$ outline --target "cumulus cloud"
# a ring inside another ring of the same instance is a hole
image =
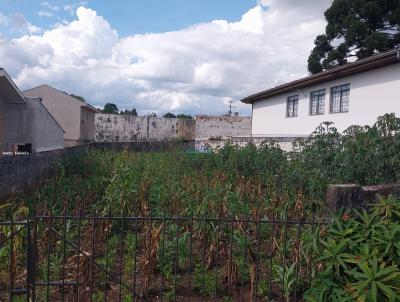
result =
[[[113,101],[121,108],[136,108],[143,112],[175,112],[219,114],[224,113],[230,100],[237,101],[250,94],[305,75],[307,56],[312,48],[314,37],[324,29],[323,11],[330,5],[331,0],[322,0],[316,5],[314,0],[297,1],[291,0],[263,0],[260,4],[250,10],[237,22],[222,20],[199,24],[177,31],[136,35],[121,38],[108,22],[93,10],[81,6],[76,11],[76,20],[56,27],[40,34],[31,34],[0,44],[0,56],[9,58],[4,64],[19,85],[24,89],[46,83],[63,90],[82,95],[95,105],[102,105],[107,101]],[[238,111],[249,113],[248,106],[236,103]]]
[[[9,26],[12,31],[21,32],[19,33],[26,34],[37,34],[41,32],[41,28],[32,24],[27,20],[23,14],[19,13],[17,13],[9,15],[5,15],[0,12],[0,24],[2,25]]]

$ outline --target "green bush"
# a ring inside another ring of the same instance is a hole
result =
[[[305,295],[306,301],[400,301],[400,202],[392,197],[380,201],[369,214],[366,210],[341,213],[335,218],[334,222],[321,232],[321,237],[315,246],[317,258],[316,263],[318,270],[312,284],[312,288]]]

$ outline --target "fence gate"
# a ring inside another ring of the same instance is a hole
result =
[[[313,217],[310,221],[302,219],[236,219],[180,217],[107,217],[85,216],[79,214],[75,216],[36,216],[30,220],[0,222],[0,301],[136,301],[301,301],[305,289],[309,287],[314,272],[312,248],[303,241],[318,233],[318,227],[325,223],[316,224]]]

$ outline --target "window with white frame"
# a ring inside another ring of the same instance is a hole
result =
[[[297,117],[298,115],[298,104],[299,100],[298,95],[294,95],[296,96],[289,96],[287,99],[287,111],[286,116],[289,117]]]
[[[325,112],[325,89],[320,89],[322,90],[319,90],[311,92],[310,99],[310,114],[313,115],[317,115],[324,114]]]
[[[350,88],[350,84],[347,84],[338,86],[331,88],[331,102],[330,109],[331,113],[337,113],[348,112],[349,110],[349,102]]]

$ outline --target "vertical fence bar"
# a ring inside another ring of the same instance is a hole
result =
[[[64,302],[65,286],[65,273],[66,255],[66,235],[67,237],[66,230],[66,207],[64,208],[63,223],[63,253],[62,272],[62,291],[61,293],[62,297],[61,296],[62,302]]]
[[[79,205],[78,224],[78,229],[77,248],[77,257],[76,276],[77,287],[76,294],[76,301],[79,301],[80,291],[80,261],[81,251],[80,253],[81,245],[81,229],[82,209],[82,202],[80,202]]]
[[[153,216],[152,209],[150,209],[150,217],[148,230],[149,242],[148,248],[149,246],[147,253],[148,251],[148,261],[150,261],[151,256],[150,252],[151,254],[152,239],[152,234]],[[149,295],[149,290],[151,282],[151,276],[149,273],[148,279],[149,277],[148,287],[147,285],[146,292],[146,300]]]
[[[296,258],[296,262],[295,267],[296,265],[295,272],[295,288],[294,293],[295,297],[295,301],[297,301],[298,283],[299,270],[300,260],[300,251],[301,245],[300,241],[301,231],[300,219],[300,215],[298,216],[297,227],[297,236],[296,240],[297,244]]]
[[[119,260],[119,296],[118,301],[121,302],[122,300],[122,285],[123,265],[123,251],[124,243],[123,239],[124,233],[125,210],[123,210],[123,212],[120,227],[120,241]]]
[[[133,302],[137,301],[136,300],[136,285],[137,267],[137,257],[138,239],[139,226],[138,223],[138,217],[136,214],[135,221],[135,242],[134,259],[133,278]]]
[[[189,228],[190,228],[189,247],[189,271],[188,290],[188,302],[190,302],[191,298],[191,290],[192,272],[192,266],[193,248],[193,231],[194,223],[193,216],[191,216],[190,224]]]
[[[164,271],[165,253],[165,240],[166,220],[164,215],[162,221],[163,225],[162,234],[162,249],[161,254],[162,252],[161,259],[161,297],[161,302],[163,301],[164,291],[164,281],[165,283],[164,276]]]
[[[91,263],[90,268],[91,266],[90,275],[90,301],[93,301],[94,285],[94,274],[95,254],[95,243],[96,219],[96,212],[95,212],[92,219],[92,229],[91,233],[92,237],[91,242]]]
[[[179,248],[179,214],[176,219],[176,239],[175,244],[174,263],[174,301],[176,301],[177,283],[177,276],[178,266]]]
[[[246,266],[247,248],[247,237],[248,229],[247,231],[248,225],[248,221],[247,217],[245,221],[244,232],[244,240],[243,259],[243,263],[241,277],[241,301],[244,302],[244,281],[246,274]]]
[[[272,300],[271,299],[272,285],[272,276],[273,256],[274,245],[275,235],[275,214],[273,214],[271,225],[271,242],[269,254],[269,259],[268,278],[268,283],[269,281],[268,288],[268,301]]]
[[[309,277],[309,281],[310,287],[312,282],[313,266],[313,261],[314,255],[312,250],[312,254],[310,258],[310,264]],[[316,208],[315,210],[315,206],[313,203],[312,208],[312,215],[311,230],[311,234],[314,234],[315,220],[315,214]]]
[[[286,263],[287,243],[287,238],[288,218],[287,209],[285,210],[286,214],[285,212],[284,234],[284,243],[282,259],[282,265],[283,270],[282,277],[282,290],[285,291],[285,287],[287,283],[286,268]],[[283,302],[284,300],[284,295],[287,294],[289,295],[288,291],[287,293],[283,292],[281,296],[281,301]],[[291,299],[288,297],[286,297],[286,299]]]
[[[9,248],[10,246],[9,265],[9,301],[12,302],[13,300],[14,280],[14,260],[15,262],[14,253],[14,201],[12,201],[11,207],[10,228],[10,243]]]
[[[104,301],[107,302],[108,298],[108,281],[109,263],[109,245],[110,227],[111,229],[110,222],[110,212],[107,217],[106,224],[107,231],[106,232],[106,259],[105,278],[105,284]]]
[[[253,298],[252,296],[253,301],[257,301],[258,282],[259,278],[259,269],[260,253],[261,239],[260,232],[261,234],[260,229],[261,228],[260,217],[257,222],[256,231],[257,235],[256,233],[257,250],[256,253],[257,253],[256,257],[255,274],[255,284],[253,290]]]
[[[205,279],[205,262],[206,244],[207,240],[206,239],[206,220],[204,215],[203,220],[203,241],[202,260],[202,271],[201,290],[201,301],[204,301],[204,297]]]
[[[46,282],[46,302],[50,301],[49,300],[50,294],[50,279],[49,281],[50,275],[50,266],[51,246],[51,242],[53,215],[53,211],[51,207],[50,211],[50,215],[48,229],[48,236],[47,240],[48,240],[47,260]]]
[[[26,244],[27,244],[26,266],[26,272],[27,270],[26,277],[26,302],[30,302],[30,288],[32,276],[32,268],[33,266],[31,262],[32,260],[32,251],[31,232],[31,228],[30,224],[31,224],[29,217],[28,217],[26,226],[27,232]]]
[[[37,224],[36,211],[36,207],[34,207],[33,222],[33,237],[32,256],[32,263],[31,261],[32,268],[31,266],[32,277],[31,281],[32,287],[32,301],[36,301],[36,265],[38,257],[38,253],[37,248],[38,248],[37,241]]]
[[[228,293],[230,299],[232,296],[232,287],[233,261],[233,233],[234,225],[234,221],[232,218],[230,228],[229,251],[229,255],[228,279]]]
[[[216,229],[217,233],[216,238],[217,236],[216,250],[215,269],[215,295],[216,299],[218,297],[219,277],[219,256],[220,250],[219,252],[220,246],[220,219],[218,216],[217,223],[217,227]]]

